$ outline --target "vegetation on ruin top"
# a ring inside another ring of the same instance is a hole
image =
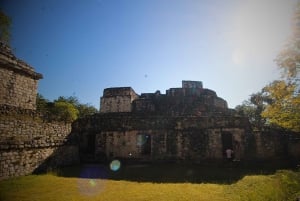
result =
[[[72,122],[78,118],[84,117],[84,116],[93,114],[97,112],[96,108],[88,104],[83,104],[79,102],[78,98],[74,96],[66,97],[61,96],[52,102],[44,98],[41,94],[37,94],[37,101],[36,99],[37,107],[37,112],[41,113],[42,116],[46,119],[51,120],[68,122]]]

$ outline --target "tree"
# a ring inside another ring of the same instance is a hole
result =
[[[79,116],[77,117],[81,118],[85,116],[94,114],[98,112],[98,111],[95,107],[88,104],[79,104],[77,107],[77,108],[79,111]]]
[[[288,41],[284,47],[279,53],[275,60],[277,64],[280,68],[282,72],[282,76],[283,80],[278,80],[273,82],[267,86],[263,90],[264,94],[269,98],[269,102],[265,109],[262,113],[262,116],[267,119],[268,123],[271,125],[276,125],[289,130],[300,132],[300,96],[299,92],[300,86],[299,87],[300,65],[300,2],[298,2],[295,12],[294,16],[292,33]]]
[[[79,118],[89,115],[97,113],[97,109],[94,107],[87,104],[81,104],[78,99],[77,97],[73,96],[67,97],[61,96],[53,102],[51,102],[44,98],[41,94],[37,94],[36,102],[37,106],[37,111],[43,115],[45,119],[52,120],[60,121],[71,122]]]
[[[42,96],[42,95],[38,93],[36,99],[36,107],[37,111],[41,113],[45,113],[48,109],[48,103],[49,101]]]
[[[79,105],[80,104],[78,98],[74,96],[65,97],[63,96],[59,96],[57,100],[56,101],[62,102],[66,102],[70,103],[75,106]]]
[[[67,102],[75,106],[76,108],[79,112],[78,117],[80,118],[85,116],[90,115],[97,113],[97,109],[94,107],[88,104],[83,104],[79,102],[78,98],[74,96],[66,97],[61,96],[56,100],[62,102]]]
[[[10,38],[10,33],[11,19],[2,11],[0,11],[0,40],[5,43],[8,44],[9,44]]]
[[[261,116],[262,111],[264,110],[266,106],[265,101],[266,103],[266,98],[263,94],[262,92],[257,92],[259,93],[252,94],[249,99],[250,100],[244,101],[242,105],[239,105],[235,108],[238,114],[242,116],[248,117],[249,121],[254,128],[254,129],[261,130],[262,130],[265,125],[266,121],[266,119],[265,118]]]
[[[56,120],[68,122],[72,122],[78,118],[79,111],[77,110],[75,106],[70,103],[66,102],[56,101],[58,102],[54,102],[54,105],[53,112],[57,118]]]
[[[294,91],[297,88],[295,84],[288,83],[283,80],[278,80],[280,81],[275,81],[264,88],[263,90],[265,94],[269,99],[269,103],[265,109],[262,113],[262,116],[267,119],[269,124],[274,125],[297,132],[300,132],[300,95],[295,95]]]
[[[44,98],[43,95],[42,95],[38,93],[36,99],[36,109],[39,114],[44,118],[42,119],[53,120],[57,120],[58,118],[54,112],[54,103]]]

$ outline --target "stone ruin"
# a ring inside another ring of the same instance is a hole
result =
[[[139,95],[130,87],[105,88],[100,101],[100,113],[80,119],[73,123],[72,132],[78,139],[80,158],[81,162],[101,162],[118,158],[128,160],[155,161],[184,161],[200,163],[205,161],[214,162],[224,161],[226,148],[232,149],[238,160],[247,161],[277,161],[284,160],[296,164],[300,159],[300,134],[284,131],[253,131],[248,119],[239,115],[232,109],[228,108],[226,101],[218,96],[215,91],[204,88],[201,81],[182,81],[182,88],[169,88],[164,95],[159,91],[152,93],[143,93]]]
[[[31,109],[35,110],[36,106],[36,96],[37,92],[38,80],[42,78],[42,74],[36,73],[33,68],[21,60],[16,58],[13,54],[10,48],[3,43],[0,43],[0,101],[0,105],[7,105],[21,108],[26,109]]]
[[[182,88],[171,88],[165,92],[167,94],[161,94],[159,90],[154,93],[142,93],[139,97],[131,87],[109,88],[105,89],[101,101],[100,112],[104,113],[121,112],[144,113],[155,115],[178,116],[206,116],[210,114],[224,113],[228,113],[233,110],[228,109],[226,101],[216,95],[216,92],[209,89],[204,89],[202,86],[202,82],[198,81],[182,81]]]
[[[66,124],[63,122],[50,122],[43,120],[36,110],[36,101],[38,80],[42,78],[42,74],[35,72],[33,68],[21,60],[16,58],[9,47],[0,42],[0,179],[29,174],[41,168],[48,168],[79,163],[78,146],[71,140],[69,140],[71,131],[71,124]]]
[[[154,93],[143,93],[139,95],[130,87],[109,88],[105,89],[101,101],[100,113],[77,121],[73,126],[73,132],[76,132],[79,137],[79,149],[82,160],[98,161],[109,160],[115,158],[136,159],[149,161],[158,160],[191,160],[196,162],[206,160],[223,160],[225,149],[229,148],[235,150],[241,159],[245,157],[246,142],[247,136],[251,134],[250,125],[247,118],[236,116],[234,110],[228,108],[225,100],[217,96],[216,92],[202,87],[202,82],[196,81],[182,81],[182,88],[169,88],[164,95],[158,91]]]
[[[32,67],[15,57],[9,47],[0,42],[0,179],[29,174],[36,171],[87,162],[101,162],[118,158],[129,160],[148,161],[184,161],[200,163],[204,161],[220,161],[224,159],[225,149],[231,148],[241,161],[274,160],[288,159],[292,161],[300,161],[300,135],[287,132],[283,133],[264,131],[266,132],[254,132],[251,128],[248,119],[237,115],[234,110],[229,109],[225,100],[217,96],[216,92],[209,89],[203,88],[202,82],[196,81],[182,81],[182,87],[168,89],[164,95],[157,91],[153,93],[143,93],[139,95],[130,87],[109,88],[105,89],[100,101],[100,112],[77,120],[71,124],[60,122],[50,122],[39,115],[36,111],[36,100],[38,80],[42,78],[41,74],[35,72]]]

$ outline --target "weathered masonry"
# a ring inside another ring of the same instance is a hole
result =
[[[38,80],[42,78],[41,74],[35,72],[34,69],[24,62],[15,57],[8,46],[0,42],[0,179],[29,174],[38,169],[77,163],[79,162],[78,146],[70,141],[71,124],[67,124],[60,122],[51,122],[43,121],[36,111],[36,101]]]
[[[111,160],[115,158],[145,160],[143,161],[170,160],[198,162],[203,161],[218,161],[223,159],[225,155],[225,150],[229,148],[233,150],[236,158],[243,160],[285,160],[296,161],[300,160],[300,134],[276,131],[274,132],[253,132],[247,118],[237,115],[234,110],[228,108],[226,101],[218,96],[213,90],[203,88],[202,82],[196,81],[182,81],[182,88],[169,88],[164,95],[159,92],[136,94],[131,87],[106,88],[100,102],[100,113],[77,120],[73,125],[72,134],[78,137],[78,144],[81,161],[98,161]]]
[[[74,123],[73,128],[73,132],[77,132],[79,139],[79,147],[82,160],[91,159],[98,161],[115,158],[120,158],[150,160],[191,160],[195,161],[208,160],[219,160],[223,158],[225,149],[230,148],[235,150],[240,158],[244,158],[247,136],[251,133],[247,118],[234,116],[234,110],[228,109],[226,101],[216,95],[214,91],[202,87],[202,82],[194,81],[182,81],[182,88],[172,88],[166,91],[166,94],[162,94],[158,91],[154,93],[144,93],[138,96],[131,87],[111,88],[105,89],[101,102],[101,106],[100,113],[80,120]]]
[[[80,153],[83,160],[92,156],[95,160],[100,161],[106,159],[119,158],[153,160],[165,160],[169,159],[176,160],[191,160],[196,161],[210,159],[222,159],[226,148],[230,148],[235,149],[238,145],[240,157],[244,158],[245,144],[246,137],[249,131],[245,127],[248,123],[246,119],[234,117],[179,117],[138,115],[128,114],[115,114],[100,114],[88,117],[79,121],[74,125],[74,129],[79,132]]]
[[[36,103],[36,97],[38,82],[38,80],[42,78],[41,74],[35,72],[33,68],[21,60],[17,59],[12,53],[9,47],[0,42],[1,49],[0,54],[0,105],[4,105],[2,104],[28,109],[35,109]]]
[[[133,90],[131,87],[124,87],[122,88],[117,88],[105,89],[104,91],[104,95],[101,99],[101,105],[100,112],[104,113],[109,112],[131,112],[132,110],[132,104],[131,106],[132,101],[138,98],[138,96]]]
[[[182,88],[171,88],[165,92],[167,94],[162,94],[158,91],[154,93],[142,93],[139,97],[131,87],[108,88],[104,90],[103,97],[101,97],[101,103],[100,112],[103,113],[127,112],[134,113],[144,113],[157,115],[180,116],[184,115],[203,116],[210,114],[222,113],[227,114],[233,111],[228,109],[226,101],[216,95],[216,92],[202,87],[202,82],[196,81],[182,81]]]
[[[236,157],[242,160],[257,159],[261,160],[280,159],[291,159],[298,162],[300,158],[300,135],[295,133],[281,133],[277,131],[253,132],[250,127],[248,119],[237,115],[234,110],[228,108],[225,100],[221,98],[212,90],[204,88],[201,81],[182,81],[182,87],[168,89],[164,95],[159,92],[138,94],[130,87],[109,88],[105,89],[100,101],[101,103],[100,113],[76,120],[72,125],[60,122],[49,122],[41,117],[36,111],[36,100],[38,80],[42,78],[41,74],[35,72],[33,68],[13,55],[9,47],[0,42],[0,179],[30,174],[36,170],[75,164],[82,162],[97,162],[117,158],[143,160],[147,161],[168,160],[199,162],[205,160],[211,161],[223,159],[225,149],[230,148],[234,150]]]

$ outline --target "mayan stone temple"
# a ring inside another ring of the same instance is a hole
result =
[[[253,131],[247,118],[238,115],[233,109],[229,109],[225,100],[217,96],[215,91],[205,88],[201,81],[182,81],[181,88],[170,88],[164,93],[159,92],[138,94],[130,87],[105,88],[100,101],[100,109],[99,113],[81,118],[72,123],[53,121],[43,117],[36,111],[36,101],[38,82],[43,76],[22,60],[16,58],[8,46],[0,42],[0,180],[11,177],[30,174],[64,166],[86,163],[101,163],[110,161],[115,159],[152,162],[156,161],[165,162],[169,161],[198,163],[207,162],[224,162],[225,150],[230,149],[234,151],[235,158],[242,163],[247,162],[282,160],[297,163],[300,159],[300,138],[299,134],[288,132],[281,133],[277,131]]]
[[[182,88],[169,88],[164,95],[157,91],[154,93],[143,93],[139,95],[130,87],[108,88],[104,90],[101,100],[100,113],[77,121],[74,126],[74,131],[78,131],[79,141],[79,148],[82,160],[92,160],[99,161],[116,158],[150,160],[190,160],[194,161],[211,160],[219,160],[223,158],[225,149],[235,149],[239,157],[243,158],[245,154],[245,141],[250,132],[250,125],[246,118],[234,115],[234,110],[228,108],[225,100],[217,96],[215,91],[204,88],[201,81],[182,81]]]

